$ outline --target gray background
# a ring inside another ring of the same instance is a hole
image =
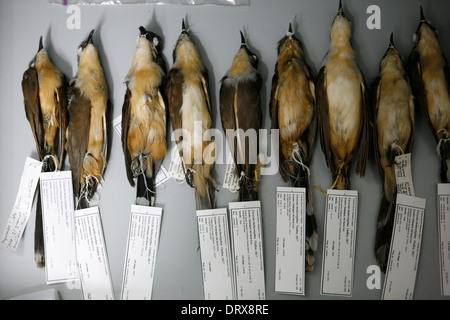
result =
[[[53,62],[71,79],[77,72],[76,52],[78,44],[85,39],[92,28],[97,28],[93,39],[99,50],[113,105],[110,120],[120,115],[125,89],[123,81],[134,55],[139,26],[143,25],[162,36],[165,44],[164,53],[168,66],[172,65],[172,49],[181,30],[181,19],[185,17],[209,73],[216,127],[221,128],[218,106],[219,81],[229,68],[240,43],[239,30],[245,30],[249,44],[260,57],[259,69],[265,81],[262,92],[266,128],[270,128],[268,109],[270,83],[276,60],[276,44],[286,33],[289,22],[293,22],[294,30],[304,43],[307,59],[316,75],[329,46],[329,31],[338,7],[338,0],[277,0],[254,0],[246,7],[162,5],[81,6],[81,29],[69,30],[65,24],[69,17],[64,6],[47,4],[47,0],[1,0],[0,6],[0,144],[3,149],[0,162],[1,191],[0,196],[0,233],[4,230],[16,196],[26,156],[36,156],[34,141],[24,111],[20,84],[22,74],[37,51],[39,36],[43,36],[45,46]],[[377,74],[379,62],[387,47],[390,33],[394,32],[397,49],[406,57],[412,48],[412,36],[418,25],[420,3],[424,8],[426,16],[439,30],[443,52],[450,56],[449,2],[445,0],[419,1],[345,0],[344,11],[353,23],[353,42],[359,63],[369,84]],[[193,190],[184,183],[180,184],[172,179],[157,189],[157,205],[164,207],[159,252],[156,266],[153,299],[203,299]],[[417,112],[413,172],[416,195],[427,200],[423,239],[414,299],[441,299],[439,268],[436,199],[439,164],[434,142],[421,114]],[[130,208],[136,193],[127,182],[119,136],[111,130],[110,155],[100,195],[100,208],[116,299],[120,297]],[[372,158],[364,179],[353,174],[352,185],[359,195],[353,297],[344,299],[380,299],[382,290],[369,290],[366,285],[368,266],[376,264],[373,252],[376,220],[381,193],[379,178]],[[275,243],[275,203],[276,187],[285,185],[278,175],[262,177],[261,192],[263,221],[266,294],[268,299],[337,299],[336,297],[320,295],[324,210],[325,198],[317,189],[313,191],[314,203],[319,229],[319,247],[314,271],[307,275],[305,296],[299,297],[274,293]],[[44,270],[36,268],[33,258],[34,213],[32,214],[17,251],[0,250],[0,300],[47,288]],[[313,184],[325,189],[333,183],[317,140],[311,172]],[[366,27],[367,7],[374,4],[381,8],[381,30],[370,30]],[[63,299],[81,299],[81,291],[64,285],[53,285]],[[221,188],[217,194],[217,207],[227,207],[228,202],[236,200],[237,195]],[[221,184],[225,165],[216,165],[216,178]],[[169,156],[164,163],[168,169]]]

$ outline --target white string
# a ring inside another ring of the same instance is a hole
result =
[[[441,138],[438,143],[438,144],[436,148],[437,154],[441,157],[440,151],[440,147],[442,142],[446,142],[450,141],[450,138]],[[440,134],[438,133],[444,132],[444,135],[447,136],[448,136],[447,130],[445,129],[441,129],[436,133]]]
[[[294,148],[292,152],[292,157],[294,161],[298,164],[306,171],[307,171],[308,177],[310,176],[310,171],[308,167],[307,166],[303,164],[302,158],[300,153],[300,149],[297,143],[295,143],[294,146]]]

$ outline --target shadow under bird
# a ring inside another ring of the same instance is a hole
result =
[[[212,119],[208,72],[202,62],[197,49],[182,19],[182,31],[174,47],[173,54],[173,65],[167,75],[167,96],[170,119],[181,158],[184,164],[186,180],[189,185],[195,189],[196,209],[198,210],[215,208],[215,181],[212,175],[216,155],[215,144],[208,135],[208,130],[211,129]]]
[[[126,171],[130,186],[135,186],[134,177],[137,181],[136,194],[136,205],[153,205],[155,196],[155,177],[167,152],[166,135],[166,116],[165,85],[166,67],[161,54],[162,46],[161,37],[141,26],[139,36],[137,40],[137,49],[130,68],[124,80],[127,88],[122,109],[122,145],[125,158]]]
[[[30,124],[39,158],[43,163],[42,171],[45,172],[60,170],[63,163],[64,155],[65,131],[67,123],[66,79],[64,75],[51,61],[46,51],[43,46],[41,36],[38,51],[34,58],[31,62],[29,68],[24,72],[22,80],[22,87],[26,116]],[[37,195],[36,219],[35,232],[35,260],[38,267],[45,267],[45,256],[41,202],[38,188]]]
[[[421,6],[420,11],[420,22],[417,30],[415,34],[416,42],[408,58],[408,70],[415,99],[415,103],[420,108],[437,144],[437,152],[441,161],[441,166],[440,179],[442,183],[446,183],[450,182],[449,162],[450,160],[450,135],[449,131],[450,121],[450,71],[447,60],[442,51],[438,37],[438,32],[425,17]]]
[[[93,43],[93,29],[87,39],[80,44],[77,51],[79,65],[78,72],[74,82],[68,89],[68,102],[69,122],[66,134],[66,148],[72,173],[74,188],[74,196],[78,198],[77,209],[88,208],[103,178],[103,174],[106,167],[107,143],[107,126],[106,115],[108,104],[108,90],[96,48]]]
[[[359,157],[356,169],[357,174],[364,177],[369,149],[369,112],[367,108],[368,96],[364,77],[356,61],[355,53],[351,44],[351,23],[345,16],[340,2],[338,12],[332,24],[330,36],[330,48],[323,62],[317,78],[316,91],[317,106],[321,147],[325,156],[327,166],[331,169],[334,189],[347,190],[351,188],[351,168],[359,149]]]
[[[372,109],[374,113],[373,121],[374,125],[373,136],[375,158],[382,183],[382,197],[378,215],[375,245],[375,252],[378,264],[384,273],[386,270],[395,215],[397,188],[395,173],[395,157],[412,151],[414,140],[414,102],[412,92],[403,59],[395,47],[393,41],[393,35],[391,35],[389,46],[380,63],[379,74],[372,86]]]
[[[308,273],[314,269],[314,253],[317,249],[318,239],[316,219],[314,215],[309,167],[311,163],[317,129],[317,120],[315,108],[315,86],[310,67],[305,60],[302,42],[295,36],[290,23],[287,35],[279,41],[277,50],[278,56],[272,81],[270,112],[272,123],[271,128],[279,130],[280,156],[279,169],[284,181],[289,183],[292,187],[306,188],[306,215],[305,230],[306,244],[305,268]]]
[[[257,70],[258,58],[249,48],[241,31],[241,44],[239,49],[235,56],[230,69],[221,80],[220,97],[220,111],[223,130],[226,134],[233,157],[237,169],[237,173],[240,177],[239,184],[239,201],[254,201],[259,199],[258,193],[260,176],[260,164],[258,163],[259,145],[259,130],[262,126],[262,117],[260,93],[262,84],[262,80],[261,76]]]

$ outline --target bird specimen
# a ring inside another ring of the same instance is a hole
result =
[[[395,47],[392,33],[389,46],[380,63],[379,75],[373,83],[372,98],[372,109],[374,113],[374,128],[373,135],[375,157],[382,184],[382,197],[378,216],[375,246],[375,252],[379,266],[384,272],[386,269],[395,215],[395,206],[397,191],[395,171],[395,157],[407,153],[411,153],[414,140],[414,101],[403,59]]]
[[[22,80],[22,87],[26,116],[30,124],[39,158],[43,163],[42,171],[45,172],[60,170],[62,166],[65,153],[64,149],[65,137],[65,131],[67,124],[67,115],[66,80],[64,75],[51,61],[46,51],[43,46],[41,37],[39,43],[39,49],[28,69],[24,72]],[[45,267],[45,255],[42,220],[42,210],[40,196],[38,196],[36,211],[35,240],[35,260],[38,267]]]
[[[208,131],[211,127],[212,123],[211,104],[208,77],[208,72],[202,62],[198,51],[186,27],[183,19],[181,33],[174,47],[173,54],[173,64],[167,75],[167,91],[168,107],[173,131],[185,170],[186,182],[195,189],[196,210],[210,209],[215,206],[215,181],[212,175],[215,159],[215,144],[208,135]]]
[[[364,77],[355,59],[355,53],[351,44],[351,23],[345,16],[340,1],[338,12],[332,24],[330,36],[330,47],[319,72],[316,85],[316,94],[321,146],[324,153],[327,165],[331,169],[333,182],[332,188],[340,190],[348,190],[351,186],[351,168],[359,148],[359,156],[356,171],[360,176],[364,177],[369,148],[369,137],[367,101],[367,92]]]
[[[295,36],[290,23],[287,35],[279,41],[277,50],[278,56],[272,81],[270,112],[272,123],[271,128],[279,130],[280,159],[279,164],[280,173],[285,181],[293,187],[305,188],[306,192],[306,242],[306,253],[305,260],[307,273],[314,269],[314,253],[317,249],[318,239],[316,219],[314,215],[311,190],[309,166],[311,162],[317,129],[317,121],[315,107],[315,87],[310,67],[305,60],[302,42]]]
[[[87,39],[80,44],[77,54],[79,66],[77,75],[73,83],[68,90],[68,102],[69,122],[66,133],[66,150],[68,154],[74,186],[74,196],[78,198],[77,209],[88,208],[103,178],[103,174],[106,167],[107,145],[107,126],[106,115],[108,104],[108,92],[106,83],[97,50],[93,43],[93,29]]]
[[[450,180],[449,168],[450,154],[450,135],[448,131],[450,124],[450,70],[445,57],[439,44],[438,33],[437,29],[425,18],[422,7],[420,9],[420,22],[417,30],[415,34],[415,44],[408,58],[408,71],[411,81],[411,85],[415,99],[415,104],[419,106],[425,118],[437,144],[437,152],[441,162],[440,181],[447,184]]]
[[[154,185],[155,176],[167,152],[166,135],[166,117],[165,86],[166,66],[161,55],[162,45],[161,38],[157,35],[141,26],[139,36],[137,40],[137,49],[130,68],[124,80],[127,88],[122,109],[122,144],[125,160],[127,177],[131,186],[135,186],[134,178],[137,178],[136,197],[136,204],[143,205],[153,205],[155,192]]]
[[[262,82],[261,76],[257,70],[258,58],[249,48],[241,31],[241,44],[239,50],[235,56],[231,67],[221,81],[220,96],[220,111],[223,130],[226,134],[236,167],[238,175],[240,176],[239,185],[239,201],[254,201],[259,199],[258,194],[260,175],[260,165],[258,164],[259,142],[258,136],[262,123],[262,117],[260,93]]]

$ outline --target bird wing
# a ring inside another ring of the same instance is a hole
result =
[[[316,106],[317,113],[318,125],[318,130],[320,134],[320,141],[322,150],[325,156],[326,163],[328,167],[330,167],[331,161],[331,154],[329,136],[329,117],[328,115],[329,111],[327,93],[327,87],[326,78],[325,67],[322,67],[319,72],[315,87],[316,93],[317,108]]]
[[[127,145],[128,133],[130,121],[130,114],[131,110],[130,105],[131,91],[127,88],[124,99],[124,102],[122,108],[122,117],[121,128],[122,126],[121,135],[122,147],[125,159],[125,164],[127,177],[130,184],[133,188],[135,185],[134,178],[133,174],[131,170],[131,161],[132,163],[131,155],[128,149]]]
[[[212,119],[212,111],[210,97],[210,90],[208,76],[208,71],[205,69],[204,69],[201,74],[201,79],[202,87],[206,101],[210,116],[211,116]]]
[[[369,122],[371,111],[368,95],[367,87],[363,79],[360,85],[361,96],[362,114],[362,129],[359,143],[360,143],[359,157],[356,169],[356,172],[359,176],[364,177],[367,161],[369,157],[370,143],[370,122]]]
[[[34,67],[30,67],[24,72],[22,80],[22,88],[24,99],[24,104],[26,116],[30,124],[33,136],[35,141],[38,155],[41,161],[44,153],[42,149],[43,143],[42,138],[43,140],[42,134],[43,130],[41,120],[39,97],[39,87],[37,71]]]
[[[271,95],[269,105],[270,111],[271,125],[271,129],[279,129],[278,114],[279,109],[278,92],[279,77],[278,76],[277,67],[275,67],[275,71],[272,78],[271,91]],[[277,149],[279,149],[279,171],[281,176],[286,183],[288,180],[288,176],[282,168],[282,166],[286,159],[285,158],[281,146]]]
[[[309,167],[310,163],[311,165],[313,152],[315,145],[317,130],[318,123],[317,118],[317,109],[316,102],[317,104],[315,93],[315,87],[314,80],[310,76],[309,79],[311,93],[313,100],[311,101],[313,108],[313,117],[309,126],[307,134],[308,150],[307,164]]]
[[[434,134],[435,130],[432,126],[428,112],[424,84],[422,78],[422,74],[420,60],[420,54],[416,45],[412,50],[408,58],[407,65],[408,72],[410,79],[411,87],[413,91],[414,95],[415,103],[420,109],[428,125],[431,129],[437,141],[437,136]]]
[[[69,160],[74,186],[74,195],[79,196],[80,181],[83,163],[88,144],[90,121],[90,113],[91,105],[90,100],[80,93],[79,89],[75,87],[70,87],[68,91],[68,95],[70,102],[68,106],[69,123],[67,127],[66,142],[66,150],[69,156]]]
[[[259,130],[262,126],[262,116],[260,92],[261,84],[261,78],[258,77],[257,81],[244,81],[239,83],[236,100],[238,104],[236,112],[237,118],[238,118],[237,129],[241,129],[245,132],[250,129],[256,130],[256,136],[258,137]],[[245,146],[245,165],[250,164],[252,161],[250,151],[251,149],[250,142],[246,144],[244,140]],[[259,150],[259,139],[257,139],[256,150],[256,156],[258,156]],[[242,154],[240,159],[244,159]],[[246,172],[247,177],[250,173]]]
[[[60,170],[63,164],[64,159],[66,136],[66,131],[68,123],[67,110],[66,82],[65,76],[62,74],[61,81],[61,85],[56,89],[55,94],[55,100],[58,111],[59,118],[58,139],[58,147],[57,151],[59,170]]]
[[[381,180],[384,181],[384,171],[380,159],[381,155],[378,146],[378,138],[377,125],[378,106],[380,97],[381,87],[380,77],[377,77],[372,84],[372,88],[371,92],[372,92],[370,101],[373,112],[372,120],[373,124],[372,137],[372,144],[374,155],[375,160],[377,167]]]
[[[180,112],[183,102],[183,98],[182,94],[183,90],[184,78],[182,72],[178,68],[173,68],[168,72],[167,87],[167,93],[168,105],[169,113],[173,131],[177,130],[182,128],[182,118]],[[177,139],[179,137],[174,137]]]

